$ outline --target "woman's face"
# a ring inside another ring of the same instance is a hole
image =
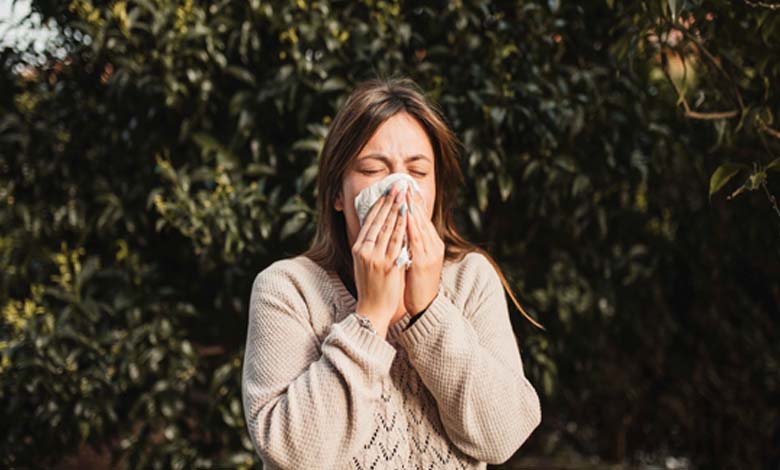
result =
[[[414,117],[405,112],[399,112],[381,124],[355,159],[350,164],[344,174],[341,190],[334,204],[334,209],[344,212],[347,228],[350,248],[354,243],[361,228],[353,200],[361,190],[379,181],[391,173],[401,172],[406,173],[417,181],[426,205],[425,211],[428,219],[432,218],[435,193],[434,153],[426,132]],[[415,205],[414,210],[420,210]]]

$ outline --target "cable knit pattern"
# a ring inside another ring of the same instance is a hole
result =
[[[357,303],[336,273],[324,270],[304,255],[278,261],[258,273],[252,287],[242,382],[243,405],[249,436],[266,469],[484,469],[488,463],[499,464],[509,459],[541,422],[539,397],[525,376],[517,342],[510,323],[505,295],[497,273],[483,255],[472,251],[457,262],[445,262],[437,296],[423,315],[411,325],[409,313],[389,328],[386,340],[362,327],[352,313]]]

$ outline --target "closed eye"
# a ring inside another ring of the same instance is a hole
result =
[[[360,172],[367,175],[371,175],[382,172],[380,171],[382,170],[361,170]],[[419,177],[425,177],[427,174],[423,172],[415,171],[410,171],[410,173]]]

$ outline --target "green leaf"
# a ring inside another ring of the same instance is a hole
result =
[[[480,213],[475,206],[471,205],[468,209],[468,214],[471,221],[474,226],[477,230],[482,230],[482,222]]]
[[[511,193],[513,188],[513,181],[512,176],[505,172],[498,173],[498,180],[499,190],[502,202],[507,200]]]
[[[488,204],[488,192],[487,179],[483,177],[477,180],[476,185],[477,197],[478,205],[480,212],[484,212],[487,208]]]
[[[672,21],[676,21],[677,12],[677,8],[678,4],[677,0],[667,0],[667,1],[672,19]]]
[[[769,170],[776,171],[780,172],[780,157],[778,157],[766,166],[766,170]]]
[[[193,141],[199,146],[204,153],[215,152],[217,156],[218,163],[223,165],[226,169],[231,170],[238,164],[238,158],[227,148],[221,144],[219,142],[214,136],[204,132],[197,132],[192,135]]]
[[[285,223],[281,230],[280,237],[283,240],[287,238],[293,234],[298,232],[302,229],[306,222],[307,216],[305,212],[301,212],[296,214],[285,222]]]
[[[747,168],[747,166],[742,164],[728,163],[724,163],[717,168],[710,178],[709,195],[710,197],[719,190],[726,184],[741,170]]]
[[[766,180],[766,175],[765,171],[757,171],[749,176],[748,181],[748,189],[752,190],[756,190],[764,184]]]
[[[346,81],[341,78],[337,77],[333,77],[326,80],[320,87],[320,91],[325,92],[343,90],[347,85]]]
[[[255,77],[250,71],[244,68],[234,65],[230,65],[225,68],[225,72],[230,75],[252,86],[256,85]]]
[[[302,139],[294,142],[293,147],[294,150],[309,151],[319,153],[321,149],[324,142],[318,139],[310,139]]]

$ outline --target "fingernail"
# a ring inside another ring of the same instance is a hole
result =
[[[407,208],[406,205],[406,203],[405,203],[400,207],[399,212],[401,216],[404,216],[405,213]]]
[[[383,193],[383,196],[387,196],[390,192],[392,188],[392,186],[388,186]]]
[[[412,214],[413,214],[413,205],[410,201],[409,208],[409,213]]]

